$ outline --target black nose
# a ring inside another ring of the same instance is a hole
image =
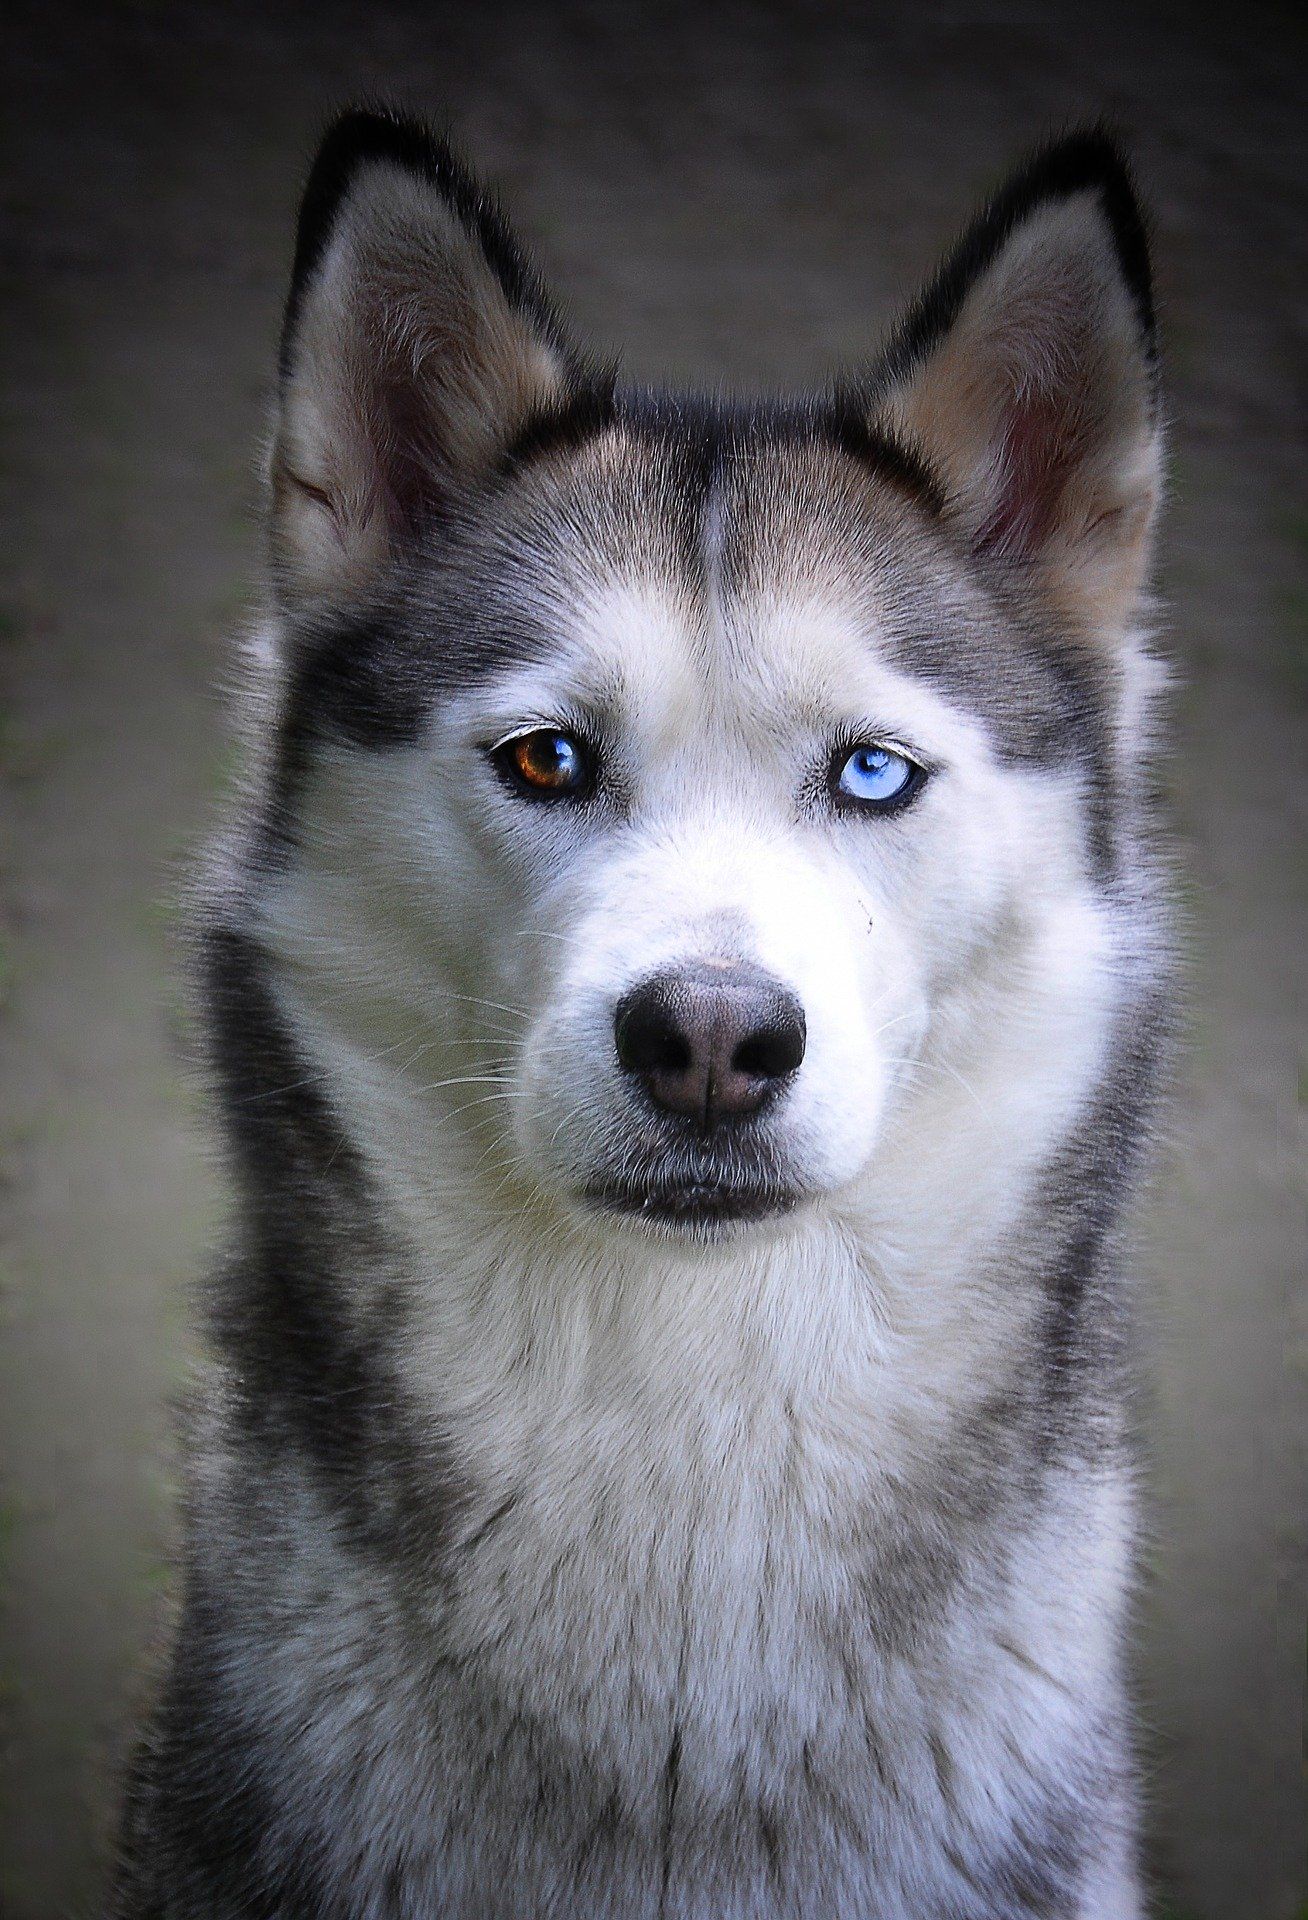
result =
[[[625,994],[615,1012],[615,1035],[618,1060],[625,1071],[640,1077],[655,1103],[712,1129],[725,1119],[751,1115],[803,1061],[806,1033],[803,1010],[795,996],[763,971],[742,965],[701,964],[693,968],[656,975]]]

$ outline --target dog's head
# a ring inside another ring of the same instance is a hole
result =
[[[528,1186],[571,1216],[616,1215],[667,1234],[774,1215],[854,1189],[933,1076],[956,1075],[1013,1131],[1080,1066],[1116,967],[1103,901],[1123,880],[1142,734],[1136,616],[1158,483],[1149,278],[1139,218],[1119,158],[1097,135],[1052,148],[993,202],[892,341],[874,376],[830,399],[754,409],[621,393],[576,353],[499,219],[442,147],[411,126],[363,114],[329,136],[306,197],[285,336],[273,468],[272,540],[282,678],[266,847],[268,936],[307,981],[305,1002],[419,1144],[459,1138],[512,1197]]]

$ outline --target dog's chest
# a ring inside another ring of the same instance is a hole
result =
[[[1076,1718],[1066,1696],[1005,1652],[1002,1611],[980,1600],[984,1574],[938,1544],[935,1553],[871,1483],[852,1501],[847,1463],[823,1458],[813,1436],[784,1423],[768,1444],[730,1431],[701,1432],[635,1468],[631,1447],[594,1434],[568,1474],[538,1437],[533,1472],[468,1512],[438,1608],[396,1611],[383,1644],[358,1649],[349,1722],[370,1732],[350,1776],[379,1781],[376,1808],[345,1787],[341,1847],[384,1847],[406,1860],[415,1914],[433,1900],[447,1913],[525,1915],[562,1907],[599,1914],[829,1912],[874,1900],[879,1914],[942,1910],[960,1893],[950,1853],[1000,1858],[1014,1824],[1045,1817],[1045,1796],[1033,1784],[1064,1761]],[[898,1878],[909,1860],[917,1886],[932,1885],[939,1909],[911,1906]]]

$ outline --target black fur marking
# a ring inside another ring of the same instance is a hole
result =
[[[1110,684],[1104,665],[1088,649],[1032,626],[1029,613],[1018,598],[1005,594],[999,582],[995,625],[983,635],[921,631],[901,640],[892,629],[883,640],[898,666],[931,684],[986,721],[1001,759],[1014,766],[1076,766],[1084,777],[1084,812],[1091,869],[1101,882],[1109,878],[1114,864],[1113,825],[1119,804],[1109,712]]]
[[[287,636],[290,664],[279,729],[275,735],[254,854],[257,865],[276,868],[296,844],[301,797],[320,744],[332,740],[375,752],[418,745],[439,697],[455,693],[509,661],[527,661],[543,643],[510,600],[463,578],[453,563],[457,536],[429,552],[415,551],[397,564],[369,601],[342,612],[336,620],[319,619],[290,626]]]
[[[1100,1781],[1086,1781],[1082,1796],[1074,1795],[1065,1781],[1050,1786],[1049,1802],[1039,1826],[1016,1824],[1008,1848],[988,1875],[990,1900],[984,1910],[984,1920],[1055,1920],[1075,1912],[1082,1883],[1085,1843],[1083,1807],[1107,1802]]]
[[[460,1544],[461,1553],[470,1554],[488,1538],[512,1513],[519,1504],[520,1495],[516,1491],[507,1496]]]
[[[298,637],[293,646],[292,663],[265,808],[265,854],[274,857],[294,843],[297,805],[317,741],[328,735],[374,751],[414,744],[420,736],[427,704],[426,689],[415,688],[411,638],[396,629],[381,606],[347,615],[336,624],[319,626]]]
[[[756,1810],[758,1831],[766,1862],[769,1879],[775,1891],[780,1891],[782,1883],[782,1827],[776,1816],[760,1805]]]
[[[1170,1037],[1160,988],[1151,1000],[1132,1008],[1112,1046],[1113,1065],[1091,1106],[1050,1169],[1033,1204],[1034,1216],[1061,1223],[1062,1237],[1048,1251],[1045,1270],[1043,1425],[1039,1438],[1042,1457],[1065,1449],[1073,1435],[1094,1454],[1118,1436],[1100,1431],[1092,1409],[1119,1404],[1129,1328],[1116,1269],[1116,1239],[1124,1195],[1132,1194],[1151,1134],[1162,1060]]]
[[[362,1265],[379,1254],[380,1230],[367,1176],[324,1093],[285,1031],[265,976],[267,963],[250,940],[219,926],[208,934],[206,957],[212,1040],[227,1138],[243,1207],[244,1241],[215,1293],[212,1321],[216,1346],[233,1361],[246,1437],[269,1459],[290,1449],[308,1459],[328,1500],[357,1544],[389,1558],[410,1550],[430,1566],[441,1562],[466,1496],[443,1457],[417,1433],[394,1370],[385,1302],[375,1303],[367,1325],[354,1324],[346,1309],[335,1261]]]
[[[229,1669],[235,1622],[227,1620],[220,1602],[198,1590],[188,1593],[173,1663],[148,1744],[142,1749],[129,1793],[129,1811],[149,1843],[126,1859],[110,1907],[111,1920],[152,1920],[153,1916],[240,1914],[243,1920],[320,1920],[337,1911],[315,1867],[316,1835],[301,1830],[294,1839],[280,1814],[283,1797],[272,1756],[263,1754],[220,1677]],[[277,1858],[269,1858],[269,1842],[278,1835]]]
[[[425,181],[451,210],[490,264],[511,307],[528,316],[571,366],[578,365],[554,309],[498,207],[445,142],[419,121],[389,110],[353,109],[342,114],[329,129],[316,155],[301,204],[291,281],[281,339],[280,370],[283,381],[290,372],[298,322],[306,287],[328,246],[344,201],[360,170],[371,164],[390,164]]]
[[[298,1246],[305,1238],[296,1219],[284,1219],[280,1203],[289,1189],[300,1192],[306,1205],[321,1210],[329,1191],[340,1194],[356,1217],[370,1218],[372,1212],[365,1174],[312,1070],[295,1051],[277,1010],[267,976],[268,962],[251,939],[221,923],[209,930],[204,951],[204,972],[211,1022],[211,1040],[228,1135],[243,1196],[253,1205],[257,1237],[273,1244],[288,1234]]]
[[[971,1891],[962,1906],[949,1906],[951,1920],[1062,1920],[1075,1911],[1083,1876],[1082,1804],[1064,1781],[1046,1787],[1045,1804],[1035,1822],[1016,1823],[1006,1850],[998,1857],[985,1858],[966,1826],[956,1829],[957,1839],[945,1842],[944,1851],[952,1869]],[[1084,1800],[1095,1804],[1103,1798],[1098,1782],[1090,1782]]]
[[[529,419],[504,452],[501,462],[502,475],[511,476],[537,460],[574,451],[613,424],[617,409],[613,376],[609,374],[578,388],[561,405],[542,409]]]
[[[944,489],[920,451],[874,423],[856,388],[841,388],[826,400],[803,396],[760,398],[672,392],[653,389],[621,389],[616,396],[615,424],[651,444],[665,446],[693,465],[702,481],[710,483],[724,462],[739,453],[759,452],[816,443],[834,448],[869,469],[878,478],[913,497],[934,519],[945,509]]]
[[[1022,223],[1039,208],[1090,191],[1098,196],[1139,325],[1142,347],[1151,369],[1156,365],[1156,327],[1147,231],[1128,167],[1119,147],[1102,127],[1091,127],[1041,149],[1007,182],[968,230],[893,335],[881,359],[874,383],[880,390],[908,375],[954,324],[971,289]]]
[[[943,1805],[952,1813],[958,1808],[955,1786],[955,1768],[944,1741],[937,1730],[933,1729],[928,1734],[928,1744],[939,1791]]]
[[[875,476],[901,489],[937,518],[946,511],[946,489],[921,450],[873,425],[865,399],[856,389],[839,391],[828,413],[818,415],[818,424],[834,445],[853,459],[867,466]]]
[[[659,1908],[660,1920],[666,1914],[670,1889],[676,1812],[680,1778],[682,1733],[678,1724],[674,1729],[664,1769],[662,1823],[662,1871]]]

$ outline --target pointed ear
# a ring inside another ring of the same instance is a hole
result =
[[[272,457],[272,552],[280,586],[292,601],[361,587],[384,561],[449,514],[489,477],[513,441],[534,419],[566,404],[582,382],[580,363],[564,343],[558,322],[501,218],[444,146],[421,127],[385,114],[352,111],[334,125],[319,151],[303,201],[281,351],[278,419]]]
[[[1009,563],[1068,616],[1096,627],[1120,627],[1129,621],[1144,580],[1161,464],[1148,244],[1125,164],[1108,138],[1091,132],[1052,146],[1015,177],[972,228],[890,344],[878,424],[911,440],[941,478],[947,510],[976,552]]]

